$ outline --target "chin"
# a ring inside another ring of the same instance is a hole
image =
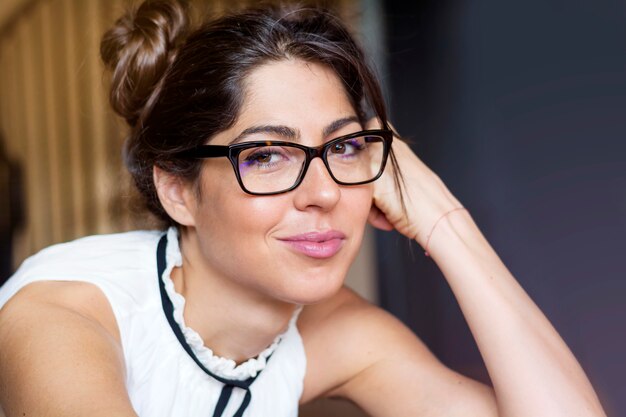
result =
[[[277,298],[289,303],[306,305],[319,303],[329,299],[339,292],[343,285],[346,274],[326,274],[325,275],[317,274],[313,277],[300,276],[296,279],[291,281],[288,286],[281,291],[281,294],[277,294]]]

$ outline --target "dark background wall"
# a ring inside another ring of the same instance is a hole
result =
[[[598,0],[535,0],[517,1],[479,0],[468,1],[436,0],[430,1],[386,1],[387,69],[384,76],[391,100],[392,119],[400,132],[412,140],[417,154],[439,175],[470,212],[509,269],[557,328],[588,374],[610,416],[626,415],[626,259],[626,2]],[[433,261],[424,257],[420,248],[393,234],[378,233],[381,304],[409,324],[446,365],[486,382],[488,377],[475,344],[450,289]]]

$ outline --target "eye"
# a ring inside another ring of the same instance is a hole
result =
[[[287,159],[287,156],[282,152],[275,148],[267,148],[256,151],[245,157],[246,163],[251,164],[255,164],[264,165],[276,163]]]
[[[364,148],[365,145],[362,138],[356,138],[336,143],[331,147],[330,151],[332,154],[343,155],[353,155],[357,153]]]
[[[346,149],[346,144],[341,142],[340,143],[336,143],[333,147],[331,151],[336,154],[341,154],[345,153]]]
[[[272,160],[272,156],[276,154],[274,154],[267,152],[259,152],[251,156],[247,159],[259,163],[270,163]]]
[[[253,171],[260,172],[275,172],[301,162],[304,158],[303,152],[297,149],[286,146],[265,146],[261,147],[256,147],[247,149],[241,152],[239,158],[239,166],[241,174],[247,174]]]

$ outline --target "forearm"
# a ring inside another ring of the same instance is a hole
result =
[[[429,243],[429,253],[442,271],[457,299],[483,357],[493,383],[501,416],[551,416],[605,416],[596,395],[580,365],[554,328],[509,272],[466,211],[457,211],[445,217],[437,226]]]

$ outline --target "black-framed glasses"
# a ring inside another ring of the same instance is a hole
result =
[[[203,158],[228,157],[232,165],[239,183],[244,192],[254,195],[270,195],[288,192],[300,185],[313,158],[320,157],[334,181],[341,185],[357,185],[369,183],[379,178],[383,173],[391,146],[393,135],[391,130],[378,129],[360,131],[333,139],[318,147],[310,147],[291,142],[279,141],[253,141],[239,143],[227,146],[215,145],[203,145],[183,152],[178,156],[186,158]]]

